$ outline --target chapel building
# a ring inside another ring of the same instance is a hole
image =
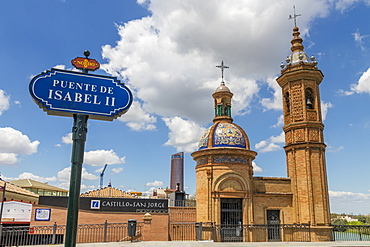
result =
[[[317,63],[314,57],[309,58],[304,50],[298,27],[294,27],[291,52],[282,66],[281,74],[276,80],[282,89],[284,122],[286,160],[288,177],[284,178],[270,177],[257,177],[253,175],[252,161],[256,158],[257,153],[251,149],[248,137],[244,130],[233,122],[231,115],[231,101],[233,94],[222,79],[221,84],[213,94],[215,113],[212,126],[206,130],[199,143],[198,150],[191,154],[196,163],[196,192],[197,206],[196,210],[197,222],[212,222],[217,225],[281,225],[285,224],[309,226],[310,236],[310,241],[331,241],[331,234],[328,189],[326,170],[325,148],[320,100],[319,86],[323,78],[323,74],[317,67]],[[285,241],[283,233],[279,232],[278,236],[267,236],[268,241],[275,241],[269,237],[279,241]],[[252,233],[247,236],[239,234],[241,241],[253,241]]]

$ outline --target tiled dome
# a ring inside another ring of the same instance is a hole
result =
[[[236,124],[224,122],[218,122],[206,130],[201,139],[198,146],[198,150],[215,147],[233,147],[244,148],[249,149],[249,145],[248,138],[243,130],[238,126]],[[210,136],[213,139],[210,143]]]

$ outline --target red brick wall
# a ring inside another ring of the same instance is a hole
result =
[[[97,212],[84,210],[80,210],[79,213],[78,224],[103,224],[106,219],[108,223],[127,223],[129,219],[135,219],[139,222],[143,222],[144,213],[134,213],[112,212]],[[59,225],[66,225],[67,209],[65,208],[39,205],[35,205],[32,210],[31,219],[31,226],[44,225],[51,225],[55,222]],[[153,213],[151,222],[147,224],[144,224],[143,231],[143,241],[168,241],[168,214],[157,214]],[[51,209],[51,217],[50,221],[34,221],[35,211],[36,208],[44,208]]]

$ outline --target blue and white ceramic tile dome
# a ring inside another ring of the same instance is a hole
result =
[[[248,139],[244,131],[240,127],[235,124],[226,122],[218,122],[206,130],[199,142],[198,150],[215,147],[231,147],[244,148],[249,149]],[[208,139],[212,138],[211,143]]]

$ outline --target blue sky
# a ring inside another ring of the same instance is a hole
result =
[[[70,134],[73,122],[72,118],[46,115],[32,100],[28,91],[28,85],[32,77],[52,67],[71,70],[71,60],[88,49],[101,64],[101,68],[93,73],[117,76],[134,92],[134,102],[128,113],[113,122],[89,120],[82,185],[82,192],[99,187],[99,173],[105,164],[109,164],[104,177],[104,186],[111,180],[112,186],[123,190],[150,191],[154,188],[169,186],[170,155],[180,151],[185,151],[185,190],[192,195],[195,191],[195,164],[190,155],[194,151],[204,130],[213,123],[213,100],[211,95],[220,83],[222,74],[215,66],[224,61],[230,68],[224,71],[226,84],[234,94],[232,110],[234,121],[246,131],[250,139],[251,149],[259,153],[255,161],[255,176],[286,177],[286,169],[281,117],[281,91],[275,80],[280,72],[280,64],[290,52],[293,23],[288,16],[293,14],[293,4],[300,15],[297,20],[307,55],[314,54],[325,77],[321,85],[321,98],[324,115],[327,168],[332,212],[362,214],[370,214],[370,187],[368,177],[370,173],[370,110],[368,106],[370,101],[370,0],[364,0],[271,0],[175,1],[113,0],[107,1],[37,0],[14,0],[1,2],[0,15],[0,169],[3,180],[30,178],[68,189],[71,148]]]

